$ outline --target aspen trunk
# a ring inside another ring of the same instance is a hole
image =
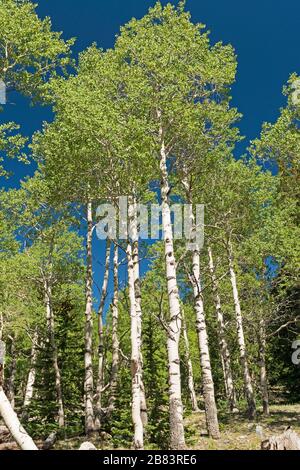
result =
[[[38,348],[37,350],[38,337],[38,333],[36,329],[33,336],[31,354],[30,369],[27,380],[24,399],[23,408],[23,418],[27,417],[26,416],[26,410],[30,406],[34,391],[34,387],[36,376],[36,368],[37,356]]]
[[[248,405],[248,414],[250,419],[254,419],[256,412],[256,406],[254,396],[253,387],[248,365],[246,347],[244,334],[243,323],[236,278],[234,267],[232,246],[230,242],[228,242],[227,249],[228,257],[229,271],[232,288],[234,303],[236,319],[238,342],[240,354],[240,358],[243,371],[245,393]]]
[[[264,319],[261,318],[259,328],[259,349],[260,371],[260,385],[263,404],[263,414],[267,416],[269,415],[269,405],[268,382],[267,378],[266,359],[266,341],[265,324]]]
[[[4,385],[4,367],[6,350],[6,346],[5,342],[0,339],[0,387],[3,387]],[[2,334],[1,337],[2,339]]]
[[[87,269],[86,274],[86,299],[85,322],[85,352],[84,356],[85,370],[84,384],[85,402],[85,431],[87,435],[93,433],[94,429],[93,389],[94,387],[93,372],[93,329],[92,306],[92,234],[93,230],[92,207],[92,203],[88,201],[87,208],[87,231],[86,254]]]
[[[204,309],[203,297],[201,291],[200,268],[200,254],[197,247],[193,251],[193,284],[196,318],[196,324],[200,354],[200,359],[202,375],[203,389],[207,426],[209,435],[215,439],[219,439],[220,437],[216,403],[215,400],[214,384],[212,374],[208,342],[207,330]]]
[[[65,423],[65,419],[64,410],[62,388],[61,378],[61,374],[58,362],[58,352],[56,342],[55,334],[55,330],[54,315],[52,305],[52,293],[51,288],[48,281],[45,279],[44,287],[45,293],[46,315],[47,327],[52,357],[52,362],[55,374],[55,380],[56,398],[58,410],[58,414],[57,419],[59,427],[64,427]]]
[[[161,188],[162,210],[162,222],[164,238],[165,254],[165,264],[167,284],[170,315],[169,324],[169,332],[167,340],[169,379],[170,444],[170,448],[174,450],[180,450],[185,448],[185,442],[183,416],[183,408],[181,392],[180,360],[179,353],[179,345],[181,330],[181,316],[179,294],[177,282],[176,263],[174,254],[173,237],[169,197],[170,188],[168,179],[167,160],[162,126],[160,126],[160,137],[161,141],[160,156]],[[162,116],[158,112],[158,119]]]
[[[5,424],[16,441],[22,450],[38,450],[37,447],[31,438],[27,433],[21,424],[3,390],[0,386],[0,413],[3,419]]]
[[[3,314],[1,310],[0,311],[0,342],[2,339],[3,335],[4,323],[3,318]]]
[[[132,417],[134,428],[134,438],[133,442],[134,448],[138,450],[143,449],[144,445],[143,440],[143,424],[141,414],[141,369],[139,345],[139,322],[136,310],[136,304],[134,282],[134,270],[132,248],[131,243],[128,243],[127,248],[128,272],[128,283],[130,307],[131,325],[131,363],[132,385]]]
[[[141,295],[140,273],[139,264],[139,243],[138,238],[137,215],[137,203],[134,197],[133,203],[131,224],[131,230],[133,253],[133,263],[135,296],[136,308],[136,312],[138,324],[138,344],[140,360],[140,368],[141,372],[140,383],[140,394],[141,416],[143,424],[144,430],[148,422],[147,411],[147,406],[145,393],[145,389],[143,381],[143,367],[142,344],[142,318]]]
[[[2,342],[4,325],[3,322],[3,315],[1,311],[0,312],[0,387],[3,387],[4,383],[4,364],[5,360],[6,346],[4,342],[3,340]]]
[[[184,311],[182,306],[181,310],[182,314],[182,325],[183,335],[185,347],[185,357],[188,370],[188,386],[190,394],[191,403],[192,409],[195,413],[200,411],[198,405],[195,391],[194,382],[193,367],[190,355],[190,349],[188,336],[187,332],[187,328],[185,316]]]
[[[190,235],[190,241],[192,248],[192,274],[190,277],[192,282],[194,298],[194,306],[196,317],[196,326],[200,356],[200,360],[202,375],[203,392],[207,426],[208,432],[211,437],[215,439],[219,439],[220,435],[215,397],[214,386],[209,350],[203,298],[201,290],[200,259],[200,249],[196,242],[197,229],[195,217],[191,209],[189,223],[191,232]],[[185,189],[188,202],[192,205],[192,190],[190,181],[186,169],[184,169],[184,177],[182,182]]]
[[[212,283],[212,287],[214,296],[215,306],[217,318],[219,347],[221,358],[224,377],[225,386],[226,394],[229,405],[231,411],[236,411],[236,397],[233,380],[231,365],[230,353],[226,339],[224,320],[219,292],[218,282],[216,277],[213,256],[211,247],[208,247],[209,265]]]
[[[113,295],[112,316],[112,362],[111,377],[110,392],[108,408],[110,413],[114,410],[116,398],[118,382],[119,356],[119,349],[118,326],[118,298],[119,294],[118,267],[118,246],[114,243],[114,256],[113,261],[114,269],[113,273],[114,281],[114,291]]]
[[[10,336],[11,344],[10,352],[11,360],[8,374],[8,378],[6,386],[6,393],[7,397],[10,402],[12,409],[16,408],[15,407],[15,381],[16,369],[17,359],[15,347],[15,338]]]
[[[98,345],[98,373],[96,393],[96,403],[97,415],[95,419],[95,428],[100,430],[101,424],[102,397],[103,382],[104,376],[104,343],[103,320],[103,315],[105,303],[107,296],[108,283],[109,279],[110,260],[111,244],[111,240],[107,237],[106,244],[105,265],[101,296],[98,312],[98,336],[99,340]]]

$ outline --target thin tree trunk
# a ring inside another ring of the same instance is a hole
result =
[[[170,312],[169,327],[169,333],[167,339],[168,362],[169,372],[169,399],[170,427],[170,448],[176,450],[180,450],[185,448],[185,442],[183,416],[183,408],[181,392],[181,382],[180,367],[179,346],[181,330],[181,316],[179,294],[177,282],[176,263],[174,254],[173,237],[169,197],[170,188],[168,179],[167,158],[162,125],[161,124],[159,132],[161,141],[160,156],[161,188],[162,210],[162,221],[164,237],[165,255],[165,262],[169,307]],[[158,118],[161,119],[161,113],[158,111]]]
[[[92,306],[92,234],[93,230],[92,207],[92,203],[88,201],[87,208],[87,232],[86,255],[87,268],[86,275],[86,299],[85,322],[85,352],[84,356],[85,370],[84,384],[85,402],[85,431],[87,435],[89,435],[94,432],[94,420],[93,397],[94,382],[93,377],[93,329]]]
[[[48,339],[49,339],[52,357],[52,361],[55,374],[55,380],[56,398],[58,410],[58,423],[59,427],[64,427],[65,423],[65,418],[63,400],[62,386],[61,379],[61,374],[58,362],[58,352],[56,343],[55,332],[54,315],[52,305],[52,293],[51,288],[48,281],[46,279],[44,286],[45,293],[46,315],[48,335]]]
[[[203,392],[206,417],[207,427],[209,435],[215,439],[219,439],[220,435],[217,410],[211,364],[209,351],[208,338],[201,285],[200,256],[200,249],[196,242],[197,238],[197,230],[195,217],[191,208],[189,224],[191,232],[190,235],[190,241],[192,249],[192,274],[190,278],[193,287],[194,301],[194,306],[196,317],[196,326],[200,356],[200,360],[202,376]],[[183,182],[189,204],[192,204],[191,186],[185,170],[185,175]]]
[[[215,272],[215,269],[212,251],[211,247],[208,247],[209,265],[212,283],[217,318],[218,332],[219,346],[223,369],[225,386],[226,394],[229,405],[231,411],[236,411],[236,397],[232,373],[231,364],[230,354],[228,346],[226,339],[224,319],[222,310],[221,306],[221,302],[219,292],[219,287]]]
[[[36,367],[38,348],[37,350],[38,338],[38,333],[36,329],[32,340],[31,358],[30,363],[30,369],[27,380],[24,399],[23,407],[23,411],[22,418],[26,418],[26,411],[29,407],[30,406],[34,391],[34,387],[36,376]]]
[[[4,324],[3,319],[3,314],[1,310],[0,312],[0,387],[3,387],[4,383],[4,373],[5,351],[6,346],[3,340],[2,341],[3,335]]]
[[[108,406],[109,414],[114,410],[116,398],[118,382],[119,358],[119,349],[118,326],[118,299],[119,295],[118,266],[118,245],[114,243],[114,256],[113,260],[114,270],[114,288],[112,310],[112,367],[111,372],[110,393]]]
[[[195,413],[200,411],[198,406],[197,399],[195,391],[194,382],[193,367],[190,355],[190,349],[188,336],[187,332],[187,328],[185,314],[183,308],[184,307],[181,307],[182,317],[182,325],[183,335],[185,347],[185,357],[188,370],[188,386],[190,394],[191,403],[192,409]]]
[[[0,331],[1,334],[0,339],[0,387],[3,387],[4,385],[4,369],[5,359],[6,349],[6,345],[4,341],[2,341],[2,331]]]
[[[250,419],[254,419],[256,412],[256,406],[254,396],[253,387],[248,365],[246,347],[244,334],[243,323],[236,278],[234,267],[232,246],[230,241],[228,241],[227,247],[229,270],[230,277],[232,288],[235,309],[237,329],[238,342],[240,354],[240,358],[243,371],[245,393],[248,405],[248,414]]]
[[[200,268],[200,254],[197,247],[193,251],[192,264],[193,262],[193,284],[196,318],[196,324],[200,354],[200,359],[202,375],[203,389],[207,426],[209,435],[216,440],[220,438],[217,410],[215,398],[214,385],[209,351],[207,330],[204,309],[203,297],[201,291]]]
[[[3,419],[5,424],[16,441],[22,450],[39,450],[35,444],[31,438],[27,433],[21,424],[18,418],[5,394],[1,386],[0,387],[0,413]]]
[[[143,424],[141,414],[141,367],[139,345],[139,322],[136,310],[136,304],[134,282],[134,270],[132,248],[130,241],[127,246],[128,274],[128,281],[131,322],[131,363],[132,385],[132,417],[134,428],[134,448],[138,450],[143,449]]]
[[[263,403],[263,414],[267,416],[269,415],[269,405],[268,382],[267,378],[266,359],[266,341],[265,324],[264,319],[261,319],[259,326],[259,349],[260,371],[260,384]]]
[[[0,311],[0,342],[2,339],[3,335],[4,323],[3,318],[3,314],[1,310]]]
[[[104,342],[103,319],[103,315],[105,303],[107,296],[108,283],[109,279],[110,259],[111,245],[111,241],[108,237],[106,241],[105,268],[100,302],[98,312],[98,335],[99,339],[98,348],[98,372],[96,392],[96,406],[97,414],[95,420],[95,428],[100,430],[101,424],[102,397],[103,382],[104,378]]]
[[[141,375],[140,378],[140,397],[141,413],[141,417],[143,424],[144,430],[148,422],[147,411],[147,406],[145,393],[145,389],[143,381],[143,367],[142,344],[142,318],[141,295],[140,270],[139,267],[139,243],[138,239],[137,216],[137,205],[135,197],[133,202],[132,219],[130,220],[131,226],[131,230],[133,253],[133,261],[134,281],[136,308],[136,312],[138,324],[138,339],[139,343],[138,346],[139,350]]]
[[[15,347],[15,338],[11,336],[10,337],[11,345],[10,352],[11,360],[9,369],[7,382],[6,387],[6,392],[7,398],[8,398],[13,409],[15,408],[15,383],[16,369],[17,359]]]
[[[229,393],[226,381],[225,380],[225,376],[226,374],[224,361],[222,356],[220,356],[221,360],[221,364],[223,373],[224,381],[225,394],[227,398],[228,401]]]

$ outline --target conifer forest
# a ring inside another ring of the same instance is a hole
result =
[[[153,2],[147,13],[120,26],[111,49],[94,42],[77,54],[76,39],[56,30],[49,17],[41,17],[35,4],[28,0],[0,0],[0,450],[150,450],[170,451],[300,449],[299,171],[300,155],[300,76],[292,69],[282,85],[282,103],[273,122],[264,122],[256,139],[243,134],[240,128],[242,116],[233,93],[240,56],[231,43],[213,41],[207,27],[195,21],[185,1]],[[11,121],[9,114],[16,95],[34,108],[50,109],[51,117],[29,135],[20,122]]]

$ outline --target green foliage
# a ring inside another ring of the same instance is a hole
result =
[[[61,34],[52,31],[50,18],[40,19],[35,12],[35,5],[29,1],[9,0],[0,0],[0,77],[5,83],[8,91],[12,89],[33,97],[42,97],[45,89],[45,81],[56,73],[58,67],[64,69],[70,62],[69,56],[70,48],[74,41],[72,40],[66,42],[61,38]]]
[[[37,373],[34,398],[27,412],[28,418],[27,427],[33,435],[39,438],[46,438],[54,430],[58,431],[60,439],[81,434],[83,425],[83,409],[82,405],[83,395],[83,387],[82,380],[84,368],[83,359],[84,348],[82,331],[84,326],[82,313],[84,306],[82,293],[75,287],[59,294],[59,298],[55,302],[54,310],[56,321],[55,325],[57,346],[59,351],[59,365],[61,370],[65,412],[66,412],[66,426],[65,430],[59,430],[56,421],[57,408],[55,390],[55,378],[53,368],[48,366],[51,362],[51,348],[47,341],[47,333],[44,328],[40,333],[40,339],[41,343],[45,342],[46,347],[40,349],[36,368]]]

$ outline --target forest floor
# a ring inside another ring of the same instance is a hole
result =
[[[185,419],[186,439],[188,449],[195,450],[260,450],[261,439],[256,431],[258,425],[262,431],[263,440],[268,438],[273,435],[279,435],[290,426],[300,436],[300,404],[289,405],[279,404],[270,406],[270,415],[266,417],[258,410],[256,421],[250,422],[243,413],[231,414],[224,412],[219,412],[219,421],[221,436],[220,440],[214,440],[208,437],[206,429],[205,414],[203,411],[189,414]],[[53,448],[57,450],[78,450],[82,442],[86,441],[86,437],[82,436],[57,441]],[[97,449],[112,450],[114,446],[110,443],[110,439],[100,442],[99,437],[89,440],[95,444]],[[5,441],[10,442],[12,450],[18,450],[17,445],[8,437]],[[8,450],[5,444],[0,444],[2,450]],[[36,443],[42,445],[43,441]]]
[[[192,414],[186,418],[186,425],[190,432],[190,436],[188,439],[188,448],[198,450],[260,450],[261,439],[256,432],[257,425],[261,426],[264,440],[271,436],[280,434],[289,426],[300,435],[300,405],[284,405],[283,404],[270,406],[270,416],[264,416],[259,411],[255,422],[250,422],[241,414],[230,415],[224,413],[219,415],[219,421],[221,434],[221,438],[217,441],[212,439],[207,436],[205,422],[205,414],[201,412]]]
[[[257,425],[261,426],[264,440],[271,436],[280,434],[289,426],[300,435],[300,404],[296,405],[274,405],[270,407],[270,416],[266,417],[259,411],[257,415],[257,419],[253,422],[249,422],[246,417],[240,414],[219,413],[219,421],[221,434],[221,438],[217,441],[209,438],[206,431],[205,418],[205,412],[193,413],[186,417],[185,421],[188,449],[197,450],[260,450],[261,439],[256,432]],[[56,449],[78,449],[80,445],[85,439],[83,437],[79,442],[78,438],[65,441],[59,441],[55,446]],[[108,442],[101,446],[97,441],[93,441],[97,448],[107,450],[113,449]]]

